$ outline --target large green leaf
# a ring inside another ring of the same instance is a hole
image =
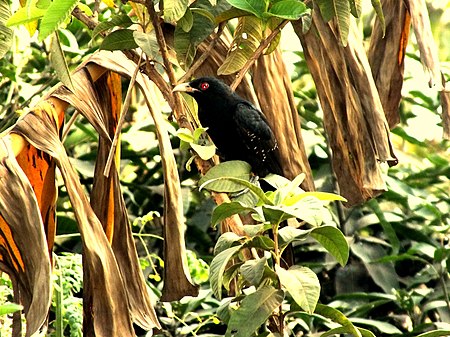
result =
[[[189,0],[164,0],[163,4],[164,6],[164,21],[168,23],[175,23],[183,17],[189,5]]]
[[[297,304],[304,310],[311,315],[314,311],[320,296],[320,282],[316,274],[310,268],[299,266],[293,266],[287,270],[277,265],[276,266],[276,272],[282,285],[289,293]]]
[[[264,274],[265,267],[267,259],[264,256],[263,258],[254,260],[249,260],[244,263],[240,268],[240,272],[244,278],[250,285],[257,286],[259,285]]]
[[[232,74],[240,70],[258,47],[263,37],[262,32],[262,24],[261,20],[253,16],[245,16],[239,18],[238,24],[235,32],[233,41],[231,45],[231,50],[223,63],[219,68],[217,72],[220,75],[227,75]]]
[[[284,292],[271,286],[264,286],[253,293],[247,296],[243,299],[239,308],[230,314],[231,316],[225,336],[228,337],[247,337],[252,336],[257,329],[270,317],[275,309],[280,306],[284,298]]]
[[[59,37],[57,32],[55,32],[52,37],[50,47],[50,60],[52,65],[56,72],[58,79],[68,88],[73,91],[73,84],[70,71],[67,65],[66,59],[60,43]]]
[[[228,179],[221,179],[224,178],[237,178],[248,182],[250,180],[251,166],[247,162],[241,161],[227,161],[213,167],[200,179],[198,183],[201,189],[204,188],[219,192],[234,192],[241,191],[247,187],[243,185]]]
[[[384,36],[386,28],[384,15],[383,12],[382,5],[380,0],[371,0],[372,5],[380,21],[383,32],[383,36]]]
[[[92,33],[92,39],[94,39],[97,35],[101,33],[109,30],[115,27],[119,27],[126,28],[132,25],[134,23],[133,22],[129,16],[125,14],[121,14],[123,15],[119,15],[112,17],[109,21],[105,21],[98,24],[94,29]]]
[[[272,5],[267,14],[273,16],[285,19],[292,20],[296,20],[307,13],[308,9],[306,5],[302,2],[298,0],[282,0],[278,1]]]
[[[218,255],[219,254],[225,250],[234,246],[241,240],[244,238],[232,232],[224,232],[219,238],[214,248],[214,255]]]
[[[107,35],[100,46],[100,49],[108,50],[112,51],[113,50],[122,50],[133,49],[138,47],[133,35],[134,31],[127,29],[121,29],[114,31]]]
[[[359,18],[361,14],[362,10],[362,0],[349,0],[349,1],[351,12],[354,17]]]
[[[361,333],[352,323],[346,316],[336,309],[329,306],[318,303],[315,309],[315,313],[316,313],[328,318],[341,325],[345,328],[345,333],[351,334],[356,337],[362,337]]]
[[[253,14],[254,15],[259,18],[262,18],[263,14],[267,11],[268,4],[268,0],[227,0],[233,7],[246,11]]]
[[[450,334],[450,330],[446,330],[440,329],[441,330],[436,330],[428,332],[418,335],[416,336],[419,337],[434,337],[449,336]]]
[[[349,247],[346,239],[342,232],[338,228],[331,226],[320,226],[322,227],[317,227],[312,230],[311,235],[313,237],[343,266],[345,266],[348,260],[349,254]]]
[[[41,21],[39,28],[39,34],[38,36],[39,40],[43,40],[52,33],[56,31],[60,24],[66,20],[70,15],[72,11],[75,7],[78,1],[79,0],[53,0],[50,5],[47,9]]]
[[[235,214],[239,214],[245,212],[251,211],[253,209],[247,207],[243,205],[239,202],[232,202],[228,203],[223,203],[220,205],[214,208],[212,215],[212,219],[211,221],[213,226],[214,226],[218,223]]]
[[[136,31],[133,32],[133,36],[136,43],[151,60],[157,60],[161,59],[159,49],[159,45],[157,41],[156,35],[154,30],[148,33]]]
[[[22,7],[15,12],[6,22],[6,26],[10,27],[11,26],[19,25],[24,24],[35,21],[43,17],[46,12],[46,9],[36,7],[36,0],[30,3],[29,7]],[[6,0],[1,0],[4,1]]]
[[[5,24],[10,16],[9,4],[8,0],[0,0],[0,60],[11,47],[13,34],[12,30],[8,28]]]
[[[213,292],[218,299],[221,299],[222,295],[223,275],[226,268],[230,260],[238,253],[242,246],[238,245],[239,246],[234,246],[223,251],[214,257],[211,263],[210,270],[210,282],[211,288]]]
[[[308,230],[304,230],[292,227],[293,226],[286,226],[284,227],[279,229],[278,233],[280,246],[282,248],[286,246],[295,241],[299,241],[304,240],[309,236],[312,230],[312,229]]]

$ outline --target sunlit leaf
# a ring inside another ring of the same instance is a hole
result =
[[[25,6],[16,11],[6,22],[6,26],[10,27],[12,26],[24,24],[32,22],[37,20],[43,17],[47,10],[45,9],[39,8],[32,4],[28,10]]]
[[[23,309],[23,306],[18,304],[12,303],[5,303],[0,305],[0,316],[10,314],[19,311]]]
[[[265,13],[267,9],[268,1],[266,0],[227,0],[233,7],[246,11],[253,14],[257,17],[262,18],[264,11]]]
[[[306,14],[308,10],[307,6],[303,2],[296,0],[282,0],[274,3],[266,14],[277,17],[290,20],[298,20],[301,16]]]
[[[251,167],[247,162],[241,161],[227,161],[213,167],[199,180],[198,184],[201,188],[205,188],[218,191],[223,192],[236,192],[244,189],[247,186],[233,182],[229,180],[216,180],[220,178],[230,177],[242,179],[249,181],[250,177]],[[211,181],[208,183],[206,182]]]
[[[178,27],[178,25],[186,32],[190,31],[191,27],[192,29],[193,22],[193,18],[192,11],[189,9],[187,9],[183,17],[178,20],[177,25]]]
[[[201,145],[194,143],[192,143],[190,144],[192,148],[199,156],[202,160],[208,160],[212,158],[216,153],[216,149],[215,145],[211,144],[212,145]]]
[[[252,16],[245,16],[240,18],[235,32],[233,41],[231,45],[231,50],[222,64],[216,72],[220,75],[226,75],[234,73],[240,70],[258,47],[262,38],[262,24],[261,20]]]
[[[214,226],[218,223],[235,214],[239,214],[241,213],[250,211],[252,209],[243,205],[239,202],[231,202],[229,203],[223,203],[214,208],[211,221]]]
[[[0,0],[0,59],[8,52],[11,46],[13,34],[12,30],[5,26],[6,22],[10,16],[9,4],[7,0]]]
[[[294,300],[302,309],[311,314],[313,313],[317,304],[320,294],[320,283],[316,274],[310,268],[299,266],[293,266],[287,270],[277,265],[276,266],[276,272],[283,287],[287,290]]]
[[[187,9],[189,5],[189,0],[164,0],[163,5],[164,3],[164,21],[169,23],[173,23],[176,22],[182,18],[186,12]]]
[[[72,11],[75,7],[78,0],[53,0],[50,5],[47,9],[40,23],[38,36],[40,40],[44,39],[52,33],[56,31],[60,24],[66,20],[70,15]]]

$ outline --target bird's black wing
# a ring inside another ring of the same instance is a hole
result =
[[[261,112],[248,102],[241,102],[237,104],[234,117],[237,125],[237,130],[245,147],[248,154],[246,159],[251,165],[255,173],[262,177],[269,173],[273,173],[281,175],[283,174],[281,166],[277,142],[273,133],[265,117]]]

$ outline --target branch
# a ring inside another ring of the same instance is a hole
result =
[[[193,76],[194,72],[201,66],[210,55],[212,51],[217,43],[224,29],[226,22],[221,22],[219,25],[217,32],[212,34],[211,36],[212,40],[204,52],[188,70],[180,79],[179,82],[182,83],[186,81]]]
[[[281,31],[284,27],[290,20],[283,20],[270,34],[267,38],[263,40],[251,57],[250,57],[242,68],[233,82],[230,86],[232,90],[235,90],[242,80],[243,78],[250,68],[272,41]]]

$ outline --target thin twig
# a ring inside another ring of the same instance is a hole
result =
[[[219,25],[217,32],[212,34],[211,37],[212,40],[204,52],[180,79],[178,82],[182,83],[188,80],[192,77],[194,73],[205,61],[210,55],[212,51],[217,43],[224,29],[226,22],[221,22]]]
[[[264,39],[256,50],[253,54],[247,61],[233,82],[230,86],[232,90],[235,90],[242,80],[243,78],[250,68],[272,41],[281,31],[284,27],[290,20],[283,20],[269,35],[266,39]]]
[[[142,60],[143,52],[141,52],[140,58],[132,77],[129,85],[120,116],[115,133],[111,148],[109,152],[107,161],[103,172],[104,176],[108,177],[113,159],[115,155],[117,145],[119,136],[121,132],[125,119],[127,113],[131,102],[131,95],[140,66]]]

